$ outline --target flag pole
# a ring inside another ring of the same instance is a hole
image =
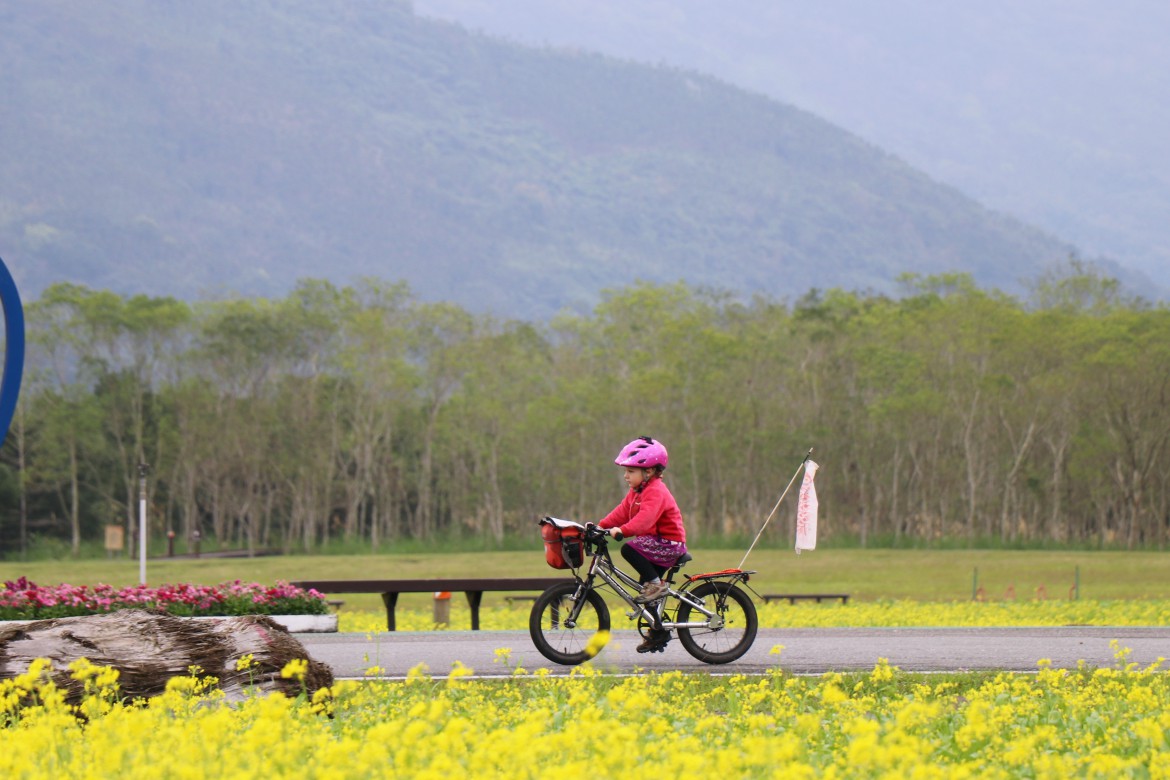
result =
[[[761,536],[768,523],[772,518],[789,490],[802,469],[809,460],[813,452],[814,448],[810,448],[808,452],[797,469],[792,478],[778,500],[746,552],[738,567],[741,570],[747,558]]]

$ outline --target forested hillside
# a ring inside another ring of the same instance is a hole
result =
[[[0,7],[0,77],[5,109],[0,135],[0,252],[29,298],[56,282],[190,301],[233,294],[284,297],[302,277],[355,286],[364,276],[407,281],[423,301],[450,301],[471,311],[536,320],[566,308],[586,315],[605,290],[645,280],[795,297],[814,287],[892,292],[899,273],[967,272],[981,285],[1011,291],[1069,253],[1070,247],[976,204],[864,142],[803,111],[700,75],[576,52],[526,48],[413,15],[407,2],[318,3],[312,0],[124,0],[79,6],[65,0],[18,0]]]
[[[488,544],[518,536],[536,541],[535,518],[546,513],[592,521],[612,507],[624,491],[612,458],[634,435],[653,434],[671,449],[668,477],[697,545],[755,532],[810,445],[817,450],[822,539],[829,544],[1076,544],[1163,548],[1170,509],[1170,374],[1170,310],[1125,301],[1114,283],[1074,265],[1071,274],[1040,278],[1028,303],[978,287],[964,275],[906,278],[903,298],[844,292],[810,293],[791,305],[762,296],[746,301],[681,285],[637,285],[614,291],[589,315],[560,318],[548,325],[494,319],[452,304],[423,302],[402,286],[369,281],[349,287],[304,280],[286,298],[187,303],[166,297],[128,296],[59,284],[29,306],[29,377],[0,467],[0,535],[10,556],[25,535],[42,547],[56,538],[78,550],[110,521],[134,525],[138,462],[148,462],[153,537],[159,545],[167,529],[227,546],[315,550],[338,539],[382,549],[404,539],[477,538]],[[790,523],[780,519],[768,533],[775,544],[792,544]]]
[[[1164,141],[1170,117],[1170,50],[1165,44],[1165,31],[1170,28],[1170,4],[1145,2],[1103,4],[1094,0],[987,0],[978,3],[874,0],[739,0],[731,6],[699,0],[533,0],[413,0],[418,15],[455,20],[467,27],[523,43],[585,49],[620,58],[697,70],[809,111],[862,137],[995,210],[1011,214],[1075,244],[1087,257],[1112,259],[1146,273],[1168,297],[1170,286],[1170,146]],[[1126,280],[1121,268],[1109,272]]]

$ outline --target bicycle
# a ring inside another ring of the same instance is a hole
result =
[[[740,658],[751,646],[757,634],[758,618],[753,601],[741,587],[755,571],[731,569],[688,576],[676,590],[673,579],[692,558],[689,553],[681,557],[663,578],[669,587],[666,595],[652,603],[642,604],[635,601],[641,586],[637,579],[615,567],[608,551],[608,533],[594,525],[548,517],[540,521],[580,539],[583,552],[575,551],[568,556],[574,579],[548,587],[536,600],[529,618],[529,632],[538,651],[547,659],[563,665],[578,665],[595,655],[589,642],[597,633],[610,630],[610,611],[598,590],[607,585],[631,607],[626,618],[636,620],[640,635],[648,641],[653,636],[662,641],[652,643],[646,652],[663,652],[673,631],[684,648],[692,657],[710,664],[725,664]],[[583,575],[578,572],[588,557],[589,563]]]

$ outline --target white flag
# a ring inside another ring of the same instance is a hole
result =
[[[814,550],[816,545],[818,502],[814,484],[815,474],[819,466],[814,462],[810,460],[805,462],[805,473],[800,490],[799,497],[796,527],[796,538],[795,550],[798,555],[804,550]]]

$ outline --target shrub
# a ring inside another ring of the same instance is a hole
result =
[[[325,614],[329,610],[324,595],[314,590],[305,590],[282,581],[270,587],[255,583],[243,583],[238,580],[211,586],[186,584],[164,585],[154,588],[141,585],[118,588],[101,583],[92,587],[63,584],[50,587],[37,585],[23,578],[6,582],[0,592],[0,620],[33,620],[107,613],[130,608],[160,611],[179,616],[227,616],[257,614]]]

